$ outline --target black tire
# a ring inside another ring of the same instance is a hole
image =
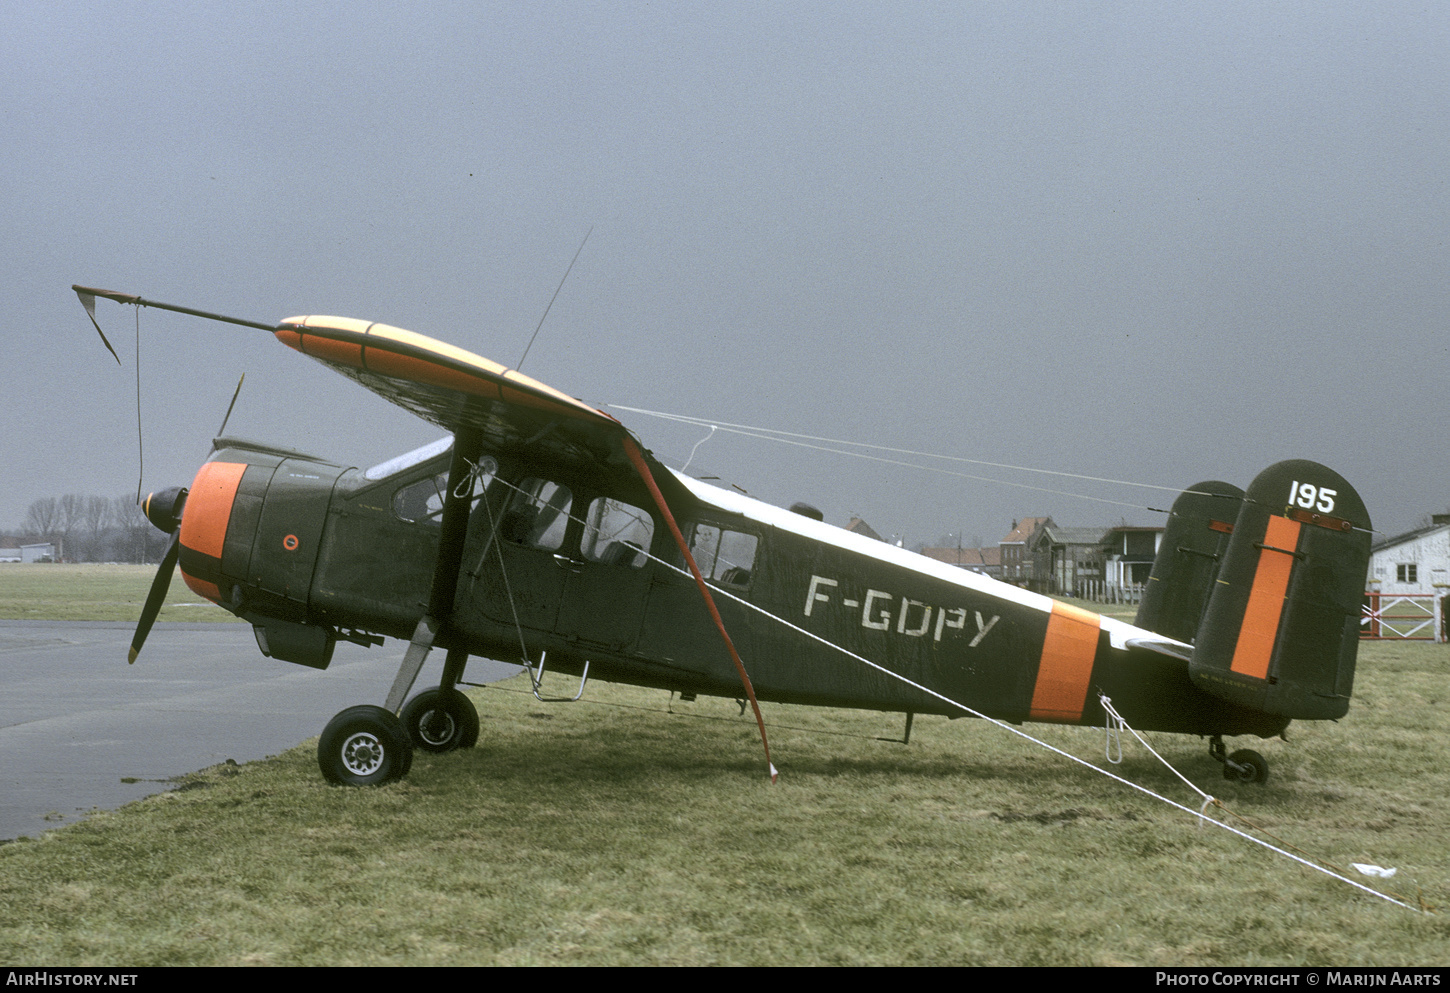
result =
[[[1264,757],[1255,751],[1246,749],[1236,751],[1229,756],[1224,768],[1225,779],[1242,783],[1257,784],[1264,783],[1268,777],[1268,764]]]
[[[400,721],[415,748],[434,753],[441,753],[475,746],[479,735],[480,723],[476,709],[467,696],[455,690],[446,693],[438,686],[417,694],[401,710]]]
[[[363,705],[346,709],[335,716],[324,729],[318,744],[319,766],[325,778],[335,784],[351,786],[380,785],[401,779],[411,767],[413,752],[412,743],[398,718],[379,706]]]

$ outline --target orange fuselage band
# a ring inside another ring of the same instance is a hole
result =
[[[1073,722],[1081,719],[1086,699],[1099,639],[1100,619],[1098,615],[1063,603],[1054,603],[1045,638],[1030,710],[1031,719],[1052,722]]]

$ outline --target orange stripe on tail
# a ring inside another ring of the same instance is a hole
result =
[[[1231,672],[1259,679],[1267,677],[1290,578],[1301,527],[1298,522],[1278,515],[1269,519],[1253,582],[1231,665]]]

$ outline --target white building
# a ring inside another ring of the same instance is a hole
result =
[[[21,563],[33,563],[43,561],[49,562],[54,560],[54,547],[52,543],[47,542],[43,543],[28,544],[17,547],[0,548],[0,562]]]
[[[1104,578],[1109,588],[1123,589],[1140,587],[1148,581],[1165,529],[1159,526],[1132,526],[1122,525],[1108,530],[1101,539],[1104,561]]]
[[[1431,524],[1379,542],[1372,546],[1368,577],[1368,590],[1389,596],[1424,595],[1450,595],[1450,514],[1434,514]]]

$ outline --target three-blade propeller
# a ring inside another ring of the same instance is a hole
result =
[[[134,663],[154,623],[166,596],[179,555],[179,534],[180,522],[188,490],[182,487],[173,487],[147,495],[142,505],[146,517],[157,528],[172,535],[150,589],[128,653],[128,663]]]
[[[128,655],[128,663],[134,663],[155,621],[169,588],[170,581],[179,557],[179,529],[188,491],[185,487],[172,487],[149,494],[142,503],[143,511],[148,520],[160,530],[172,535],[147,597]],[[217,434],[218,439],[223,435],[245,378],[242,374]],[[210,451],[216,451],[216,439]]]

